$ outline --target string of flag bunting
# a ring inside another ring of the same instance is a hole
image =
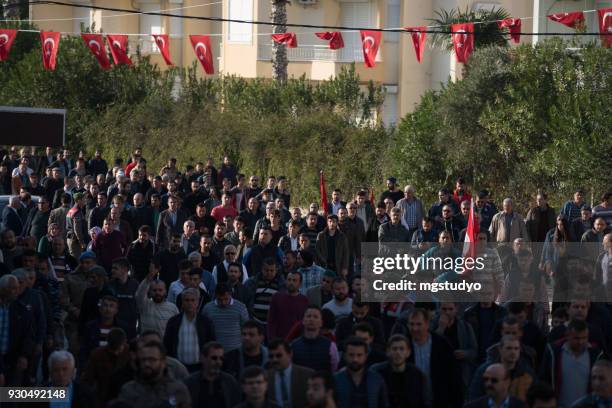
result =
[[[103,70],[111,69],[111,64],[106,47],[107,43],[114,65],[133,65],[127,51],[128,41],[128,34],[110,34],[82,33],[81,37]],[[450,34],[457,62],[466,63],[474,49],[474,22],[451,24]],[[383,30],[377,29],[359,29],[365,66],[369,68],[375,67],[376,59],[381,43]],[[40,35],[43,65],[45,70],[54,71],[56,66],[61,33],[52,31],[40,31]],[[189,37],[193,50],[205,73],[209,75],[214,74],[213,52],[209,35],[190,35]],[[601,40],[604,47],[612,47],[612,8],[596,9]],[[547,15],[547,19],[574,29],[584,28],[585,18],[583,10],[574,12]],[[417,27],[403,27],[401,30],[411,35],[417,61],[422,62],[426,36],[429,27],[421,26]],[[0,29],[0,61],[7,61],[10,50],[19,30],[15,29]],[[520,18],[508,18],[496,22],[500,28],[507,28],[511,39],[515,44],[520,42],[522,22]],[[170,37],[166,34],[152,34],[153,40],[157,46],[162,57],[168,66],[174,65],[170,55]],[[329,49],[336,50],[345,47],[341,31],[326,31],[313,33],[320,39],[328,42]],[[270,34],[273,42],[291,48],[299,47],[296,32]]]

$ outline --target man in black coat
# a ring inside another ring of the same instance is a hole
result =
[[[183,210],[179,208],[179,198],[175,196],[170,196],[168,200],[168,209],[161,212],[159,216],[159,221],[157,226],[156,241],[159,249],[166,249],[169,245],[170,237],[175,233],[181,234],[183,231],[183,225],[189,215]]]
[[[69,351],[59,350],[50,354],[49,361],[50,387],[57,387],[68,388],[70,406],[75,408],[92,406],[95,399],[95,395],[91,389],[86,385],[74,380],[75,374],[75,361],[73,356]],[[51,404],[47,405],[44,406],[51,406]]]
[[[201,370],[192,374],[183,381],[189,390],[193,407],[207,406],[214,407],[223,406],[228,407],[232,407],[240,403],[241,397],[241,391],[238,382],[230,375],[222,371],[224,352],[223,347],[220,343],[214,342],[208,342],[200,349],[201,361]]]
[[[390,406],[394,407],[417,408],[428,408],[432,407],[432,396],[429,388],[428,381],[422,371],[408,361],[411,354],[411,343],[405,336],[399,334],[391,336],[387,345],[387,351],[388,361],[379,363],[372,366],[371,370],[375,371],[383,377],[388,388],[389,400]]]
[[[487,408],[493,406],[499,407],[502,406],[509,408],[525,408],[526,406],[524,402],[516,398],[509,395],[510,377],[509,373],[502,364],[497,363],[489,366],[483,374],[483,379],[487,395],[476,399],[464,405],[464,408]]]

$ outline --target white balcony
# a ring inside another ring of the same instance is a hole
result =
[[[306,45],[306,46],[295,48],[287,48],[288,60],[294,62],[327,61],[343,63],[356,62],[363,62],[363,52],[361,48],[350,48],[346,47],[339,50],[332,50],[324,45]],[[257,60],[262,61],[270,61],[272,57],[272,44],[265,42],[258,44]],[[376,61],[382,61],[380,49]]]

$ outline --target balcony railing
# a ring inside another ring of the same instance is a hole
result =
[[[303,47],[293,48],[287,48],[288,60],[296,62],[305,61],[320,61],[343,62],[363,62],[363,52],[361,48],[357,49],[345,47],[339,50],[332,50],[324,46],[316,46],[308,45]],[[258,44],[258,50],[257,59],[261,61],[270,61],[272,57],[272,45],[268,43]],[[377,61],[381,60],[379,51]]]

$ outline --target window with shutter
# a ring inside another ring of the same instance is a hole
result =
[[[253,7],[252,0],[230,0],[228,3],[228,9],[229,19],[246,20],[253,20]],[[233,42],[249,43],[252,42],[252,25],[243,23],[229,22],[228,25],[228,41]]]

